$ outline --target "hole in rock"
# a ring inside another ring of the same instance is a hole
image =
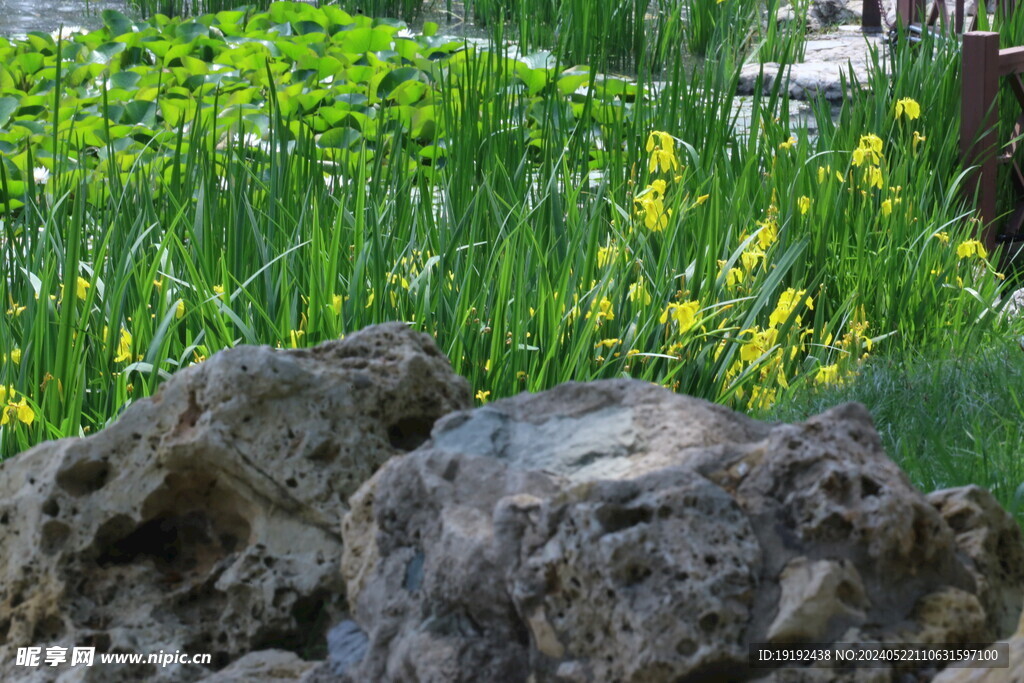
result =
[[[248,539],[250,532],[250,512],[232,491],[221,486],[215,478],[198,473],[168,473],[163,485],[148,497],[142,507],[145,521],[140,524],[123,514],[108,520],[98,531],[94,544],[99,566],[124,565],[152,561],[158,570],[167,573],[195,572],[205,573],[224,557],[237,550]]]
[[[333,596],[327,591],[315,591],[308,595],[294,597],[290,610],[293,620],[291,627],[269,628],[255,639],[252,650],[269,649],[281,649],[293,652],[305,660],[321,660],[327,658],[327,634],[331,620],[331,611],[339,606],[334,602],[337,596]]]
[[[818,539],[824,541],[847,541],[853,534],[853,524],[837,511],[825,517],[814,531],[813,536]]]
[[[46,501],[42,507],[42,511],[48,516],[55,517],[59,514],[60,508],[56,499],[51,497]]]
[[[58,551],[70,535],[70,528],[62,522],[51,520],[44,524],[41,534],[41,550],[46,555],[51,555]]]
[[[652,570],[647,566],[642,564],[634,563],[626,567],[623,573],[623,583],[628,587],[641,582],[652,575]]]
[[[408,416],[400,419],[388,427],[388,438],[391,446],[398,450],[405,451],[412,451],[424,443],[429,437],[434,422],[433,418],[422,416]]]
[[[453,460],[446,465],[446,466],[442,476],[446,481],[454,481],[458,474],[460,465],[458,460]]]
[[[596,516],[606,533],[612,533],[644,523],[650,522],[652,515],[651,509],[644,507],[631,508],[613,504],[603,506],[597,510]]]
[[[718,614],[712,612],[704,615],[700,618],[698,624],[702,631],[706,633],[710,633],[716,629],[719,623],[719,618]]]
[[[37,622],[33,631],[32,642],[51,642],[57,640],[63,635],[64,627],[62,620],[57,615],[50,615]]]
[[[309,455],[309,459],[315,462],[326,463],[333,462],[339,455],[339,446],[329,439],[318,444]]]
[[[59,472],[56,478],[57,485],[68,493],[76,497],[90,494],[100,489],[107,483],[110,472],[109,464],[101,460],[82,460]]]
[[[846,476],[841,473],[832,473],[825,478],[821,485],[822,490],[832,498],[839,498],[846,491],[848,484]]]
[[[967,530],[971,522],[971,513],[967,510],[961,510],[947,517],[946,522],[955,533],[961,533]]]
[[[881,490],[881,486],[871,478],[867,477],[861,477],[861,488],[863,497],[870,497],[877,496]]]

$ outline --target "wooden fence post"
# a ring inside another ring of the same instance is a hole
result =
[[[986,249],[990,252],[995,248],[997,235],[996,208],[998,125],[999,34],[994,32],[968,32],[963,35],[962,62],[961,130],[960,149],[965,166],[977,166],[967,179],[965,190],[972,201],[976,196],[982,227],[981,232]]]
[[[874,34],[882,32],[882,22],[880,4],[880,0],[862,0],[862,24],[861,28],[863,33]]]
[[[923,15],[925,8],[925,0],[897,0],[897,7],[896,18],[898,23],[901,23],[904,28],[908,27],[916,21],[923,25],[928,21]]]

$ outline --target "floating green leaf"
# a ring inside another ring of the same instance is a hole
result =
[[[108,28],[111,38],[115,38],[124,34],[131,32],[133,28],[132,22],[123,14],[117,10],[107,9],[101,13],[104,25]]]
[[[178,26],[175,33],[176,37],[180,40],[190,42],[201,36],[205,37],[209,35],[209,29],[202,23],[196,21],[192,21]]]
[[[19,99],[8,96],[0,97],[0,127],[5,126],[10,118],[11,114],[16,111],[19,105]]]
[[[335,36],[340,42],[340,47],[344,52],[357,53],[364,53],[387,49],[391,44],[391,33],[383,28],[377,27],[375,28],[358,28],[343,32]]]

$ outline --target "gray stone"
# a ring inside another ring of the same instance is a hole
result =
[[[1001,316],[1019,317],[1024,309],[1024,288],[1013,291],[1000,312]]]
[[[469,385],[453,372],[431,338],[397,323],[374,327],[309,350],[273,350],[268,347],[241,347],[221,352],[169,379],[152,398],[132,404],[114,424],[93,437],[45,443],[0,464],[0,640],[0,680],[21,680],[27,671],[15,667],[16,647],[95,645],[99,652],[153,653],[158,652],[212,653],[214,668],[223,667],[247,653],[272,646],[308,657],[323,656],[327,628],[346,612],[345,589],[339,572],[341,519],[351,493],[384,462],[421,444],[437,417],[471,405]],[[210,672],[200,665],[78,668],[82,681],[192,681]],[[39,671],[42,681],[55,674]]]
[[[355,622],[350,620],[344,620],[329,631],[327,635],[327,659],[333,673],[340,675],[353,666],[359,663],[365,655],[368,643],[368,638]]]
[[[887,457],[864,407],[851,403],[797,425],[766,425],[714,405],[629,379],[560,386],[536,395],[524,394],[443,418],[424,447],[384,466],[354,495],[343,525],[343,565],[353,618],[370,638],[365,655],[342,680],[669,681],[743,673],[751,642],[895,642],[981,642],[1010,634],[1003,613],[1020,612],[1024,577],[1012,570],[986,585],[982,580],[1007,547],[1021,553],[1021,541],[1007,531],[1013,520],[978,496],[966,496],[982,511],[972,523],[997,542],[976,542],[970,551],[941,511],[953,503],[927,501]],[[886,669],[842,674],[815,671],[808,680],[885,681]]]
[[[978,589],[977,593],[989,621],[991,632],[1005,634],[1015,631],[1022,613],[1019,606],[1024,598],[1022,587],[1024,580],[1024,551],[1020,527],[1002,508],[991,493],[975,485],[938,491],[928,495],[927,500],[936,507],[954,533],[958,549],[969,560],[964,563],[973,576]]]
[[[812,0],[805,11],[800,11],[793,3],[786,3],[779,8],[776,17],[780,23],[790,23],[802,17],[808,30],[816,32],[824,30],[834,26],[845,25],[861,24],[863,0]]]
[[[297,681],[308,683],[383,681],[606,681],[747,680],[879,683],[898,675],[887,668],[837,672],[826,669],[748,670],[747,649],[756,642],[931,643],[990,642],[1013,633],[1024,599],[1024,547],[1017,525],[983,489],[968,487],[922,496],[884,453],[865,407],[850,403],[798,424],[764,424],[718,406],[633,380],[572,383],[470,409],[470,391],[428,337],[392,323],[308,350],[232,349],[177,374],[151,399],[137,402],[100,435],[40,445],[0,466],[0,677],[28,681]],[[101,652],[214,654],[212,665],[16,668],[16,647],[92,644]],[[1020,672],[1020,635],[1011,642],[1013,672]],[[934,669],[900,671],[926,680]]]
[[[789,65],[781,65],[771,62],[760,65],[755,62],[749,63],[742,68],[737,92],[744,95],[753,94],[759,74],[763,71],[762,91],[768,94],[778,78],[787,78],[786,91],[791,98],[800,100],[813,99],[820,95],[833,102],[840,101],[851,94],[843,91],[842,79],[864,84],[868,75],[869,56],[868,45],[874,46],[883,61],[887,48],[884,35],[863,35],[856,27],[844,27],[840,31],[824,36],[810,37],[806,42],[806,52],[802,62]]]
[[[316,665],[312,662],[304,661],[292,652],[281,650],[262,650],[245,655],[220,671],[202,679],[203,683],[235,683],[242,680],[248,683],[290,683],[299,679]]]
[[[779,576],[781,594],[777,615],[768,629],[767,640],[774,643],[808,642],[820,633],[826,632],[833,621],[842,621],[859,624],[866,622],[865,609],[869,606],[859,574],[848,561],[817,560],[813,561],[805,557],[798,557],[788,563]]]
[[[1024,683],[1024,615],[1014,635],[1008,639],[1009,656],[1006,667],[993,668],[963,667],[950,667],[941,672],[933,679],[932,683]]]

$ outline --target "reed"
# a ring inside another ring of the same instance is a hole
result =
[[[339,8],[277,2],[267,13],[233,13],[136,23],[107,12],[105,28],[58,45],[36,36],[0,49],[3,74],[27,86],[21,96],[0,97],[0,253],[7,277],[0,278],[0,384],[4,390],[0,450],[8,456],[44,439],[95,432],[173,373],[221,349],[245,343],[304,348],[381,321],[401,320],[432,335],[482,402],[575,380],[630,376],[745,410],[764,410],[796,391],[851,379],[865,357],[938,347],[967,352],[982,334],[1010,334],[991,311],[1005,285],[987,256],[972,249],[973,226],[961,195],[956,142],[956,56],[942,51],[898,50],[899,75],[890,82],[877,60],[864,90],[856,82],[837,124],[820,102],[816,137],[791,124],[780,84],[739,115],[737,72],[755,44],[724,39],[706,63],[668,47],[668,38],[690,30],[664,17],[648,37],[633,78],[601,74],[593,64],[614,64],[618,48],[605,36],[585,65],[556,56],[518,58],[429,35],[398,38],[394,24],[348,14]],[[897,114],[897,103],[914,99],[921,115]]]

